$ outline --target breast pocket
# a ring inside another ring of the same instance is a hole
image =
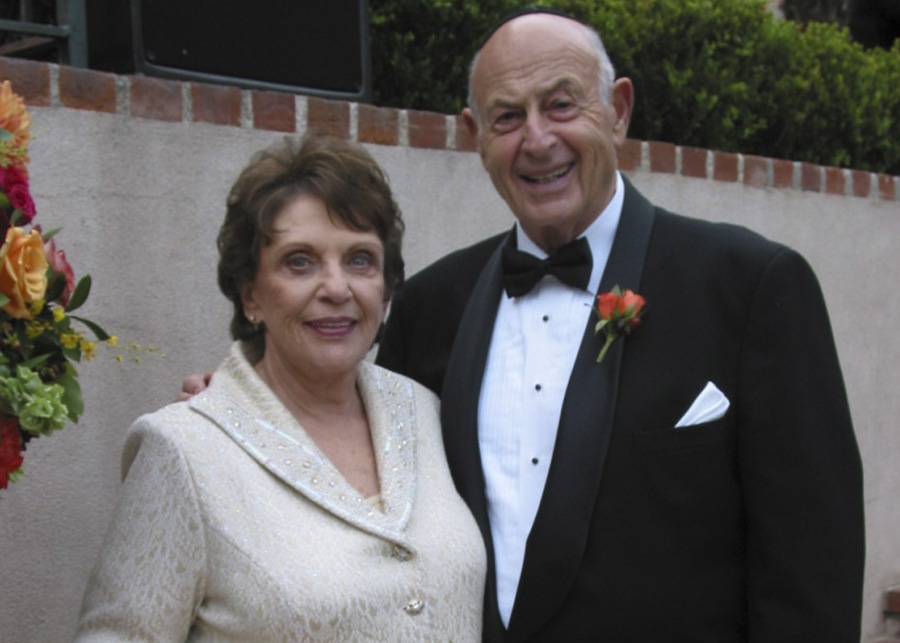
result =
[[[701,539],[704,531],[714,527],[714,523],[724,519],[730,522],[740,507],[740,498],[735,439],[736,429],[732,414],[726,414],[723,418],[689,427],[669,428],[641,431],[633,434],[634,455],[640,469],[639,487],[648,519],[660,527],[693,532]]]
[[[718,445],[726,448],[734,439],[734,425],[731,413],[727,413],[721,418],[708,422],[686,427],[655,429],[637,431],[634,435],[635,448],[641,453],[659,453],[685,451],[712,448]]]

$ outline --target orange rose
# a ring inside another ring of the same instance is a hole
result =
[[[620,313],[623,317],[627,317],[629,326],[633,328],[640,323],[640,314],[645,305],[645,299],[631,290],[626,290],[620,300]]]
[[[616,309],[619,298],[614,292],[608,292],[599,295],[597,298],[597,307],[600,318],[607,320],[611,319]]]
[[[39,232],[34,230],[27,233],[20,227],[11,227],[7,232],[6,239],[0,250],[0,293],[9,297],[9,302],[3,307],[3,311],[13,318],[22,319],[29,319],[33,316],[27,304],[43,299],[47,285],[46,273],[48,265],[44,250],[43,240]]]

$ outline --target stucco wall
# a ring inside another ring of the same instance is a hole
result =
[[[61,641],[71,638],[87,577],[99,550],[117,496],[120,454],[126,429],[136,416],[174,400],[184,373],[213,369],[226,350],[229,307],[215,286],[215,234],[223,216],[225,192],[251,153],[283,135],[252,127],[243,102],[239,127],[194,122],[191,118],[168,121],[137,118],[121,103],[110,113],[65,107],[56,88],[45,106],[33,106],[32,187],[44,228],[64,226],[58,238],[78,273],[91,272],[95,289],[83,312],[127,340],[160,347],[162,354],[145,356],[141,364],[118,364],[103,354],[80,369],[87,410],[79,424],[28,446],[25,478],[0,494],[0,540],[4,554],[0,569],[0,640]],[[817,271],[830,310],[864,464],[868,552],[864,622],[865,641],[882,632],[881,605],[883,590],[900,582],[900,470],[895,463],[900,449],[899,342],[893,325],[900,316],[900,301],[891,295],[900,279],[900,258],[893,248],[900,235],[900,202],[896,198],[896,178],[889,193],[875,176],[866,175],[874,188],[866,198],[852,197],[849,182],[840,195],[799,189],[800,172],[787,188],[755,187],[742,181],[747,160],[739,159],[737,181],[683,177],[681,149],[671,170],[652,172],[650,145],[635,143],[629,176],[648,197],[669,209],[699,217],[740,223],[801,250]],[[412,114],[401,112],[395,145],[367,145],[390,177],[408,224],[405,253],[410,274],[452,249],[507,227],[512,221],[471,152],[410,147]],[[348,136],[360,139],[358,106],[350,106]],[[310,105],[303,99],[295,117],[301,131]],[[456,141],[452,119],[446,119],[445,140]]]

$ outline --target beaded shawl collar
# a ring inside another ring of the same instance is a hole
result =
[[[400,376],[367,362],[360,364],[357,383],[369,421],[378,472],[382,510],[373,507],[355,488],[350,485],[258,375],[246,359],[239,343],[235,341],[228,356],[216,372],[208,389],[190,400],[189,407],[213,422],[262,467],[312,502],[356,527],[401,544],[406,542],[404,531],[409,520],[415,496],[415,400],[411,383]]]

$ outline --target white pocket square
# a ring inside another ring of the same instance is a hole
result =
[[[676,424],[674,428],[683,428],[719,419],[724,416],[730,405],[728,398],[710,380],[685,413]]]

